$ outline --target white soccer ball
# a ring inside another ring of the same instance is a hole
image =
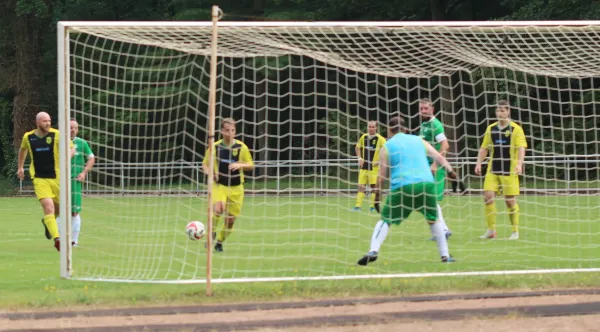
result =
[[[187,224],[186,228],[186,232],[190,240],[194,240],[194,241],[202,239],[205,234],[205,228],[202,222],[198,221],[192,221]]]

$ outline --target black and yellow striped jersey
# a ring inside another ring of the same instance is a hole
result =
[[[518,151],[519,147],[528,148],[523,129],[517,124],[511,121],[506,127],[500,128],[498,122],[491,124],[486,130],[481,147],[488,150],[490,154],[490,162],[487,171],[498,175],[509,175],[514,173],[518,160]]]
[[[51,127],[49,131],[45,136],[40,137],[35,134],[36,130],[29,131],[24,134],[21,144],[21,148],[28,151],[31,161],[29,168],[31,178],[59,179],[59,142],[60,136],[59,131]]]
[[[380,150],[386,142],[385,138],[379,134],[376,134],[371,136],[368,134],[363,134],[358,141],[356,146],[361,149],[361,157],[364,161],[362,169],[369,170],[377,169],[379,164],[379,160]]]
[[[215,172],[218,172],[218,179],[217,183],[228,186],[236,186],[244,183],[244,175],[242,170],[230,171],[229,169],[229,165],[236,162],[241,162],[249,165],[253,165],[252,157],[247,146],[242,142],[238,140],[234,140],[234,143],[230,146],[226,146],[222,139],[214,143],[213,155],[215,159]],[[203,161],[203,165],[208,165],[209,159],[205,157]]]

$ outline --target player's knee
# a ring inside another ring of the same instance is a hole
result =
[[[365,190],[365,186],[363,185],[359,185],[358,190],[360,192],[364,192]]]
[[[225,218],[225,224],[226,224],[228,228],[232,228],[235,222],[235,216],[227,216],[229,217]]]
[[[50,199],[42,199],[40,203],[41,203],[44,213],[44,215],[51,215],[55,213],[55,211],[59,211],[55,209],[54,204]]]
[[[223,202],[216,202],[214,206],[214,210],[215,214],[220,215],[222,214],[224,210],[224,206]]]
[[[506,204],[507,207],[510,208],[514,207],[516,204],[516,199],[513,195],[512,197],[508,196],[507,196],[505,200]]]

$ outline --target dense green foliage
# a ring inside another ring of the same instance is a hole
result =
[[[591,19],[600,18],[600,2],[579,0],[492,0],[485,2],[474,0],[404,0],[400,6],[397,1],[385,0],[367,2],[352,0],[256,0],[250,1],[132,0],[112,1],[82,0],[9,0],[0,4],[0,17],[4,23],[0,28],[0,165],[3,175],[14,179],[15,150],[23,133],[33,127],[33,115],[42,109],[56,115],[56,22],[60,20],[207,20],[210,16],[210,6],[216,2],[226,13],[224,20],[405,20],[526,20]],[[345,98],[324,98],[321,92],[331,93],[330,87],[325,82],[302,88],[300,82],[284,87],[275,84],[252,84],[247,80],[243,83],[223,82],[225,91],[231,90],[231,83],[253,97],[232,96],[222,112],[246,118],[255,123],[282,122],[279,126],[259,125],[246,129],[249,136],[261,137],[249,142],[251,146],[279,147],[254,157],[259,160],[301,158],[299,147],[317,141],[315,154],[326,155],[329,146],[340,153],[328,157],[341,157],[352,153],[352,143],[325,137],[342,137],[352,141],[354,133],[345,134],[345,130],[362,126],[365,118],[379,118],[379,115],[355,104],[368,105],[413,115],[417,110],[387,103],[399,90],[349,84],[336,92]],[[112,74],[116,78],[147,81],[151,79],[166,80],[182,71],[202,79],[168,87],[112,86],[103,87],[107,92],[94,93],[89,100],[103,102],[123,91],[129,96],[111,100],[115,104],[154,110],[165,108],[156,97],[173,95],[185,90],[199,91],[195,102],[207,99],[207,91],[200,86],[208,81],[206,62],[200,57],[163,50],[147,48],[136,53],[168,52],[178,60],[168,63],[152,63],[149,57],[124,57],[101,59],[113,63],[120,61],[132,69]],[[542,112],[521,112],[516,119],[537,124],[526,129],[533,150],[559,154],[595,154],[599,152],[597,143],[592,141],[598,136],[594,107],[561,107],[556,103],[540,103],[537,108]],[[101,144],[115,145],[113,150],[98,151],[98,155],[119,161],[121,157],[114,151],[134,145],[146,149],[156,150],[176,141],[152,140],[152,136],[157,132],[188,130],[187,123],[178,120],[190,111],[185,105],[168,104],[170,112],[140,113],[105,109],[101,117],[112,119],[102,127],[105,132],[94,137],[84,130],[81,135]],[[599,97],[592,92],[600,86],[598,81],[560,79],[547,84],[559,88],[575,87],[573,91],[536,88],[533,82],[549,78],[515,74],[514,78],[501,87],[519,108],[527,110],[531,100],[546,100],[597,102]],[[337,71],[317,64],[315,60],[296,57],[271,58],[266,68],[260,59],[236,60],[256,69],[234,74],[256,81],[261,77],[307,79],[332,75]],[[454,94],[477,92],[477,98],[497,98],[498,86],[484,86],[496,76],[506,74],[482,69],[466,78],[457,73],[448,79],[455,88]],[[453,132],[455,138],[465,134],[477,138],[485,128],[486,110],[454,115],[475,125]],[[127,161],[154,162],[179,159],[189,160],[190,149],[162,153],[130,155]],[[262,105],[275,105],[279,108],[301,106],[313,112],[290,112],[287,117],[308,122],[311,126],[294,126],[278,112],[260,112]],[[418,80],[405,80],[401,89],[416,91],[409,97],[418,99],[426,85]],[[452,109],[459,110],[472,109],[473,104],[482,104],[477,100],[460,97]],[[455,151],[469,151],[470,155],[476,150],[478,141],[471,140],[457,144]],[[549,167],[535,168],[547,178],[564,176],[563,171]],[[306,95],[290,97],[284,102],[275,95],[303,88]],[[128,133],[140,138],[136,140],[117,141],[110,132]],[[75,101],[73,106],[94,114],[93,103],[79,104]],[[197,142],[185,136],[177,142],[191,147]],[[387,87],[386,78],[361,74],[368,80],[378,80]],[[308,68],[302,71],[286,66],[288,62]],[[471,85],[477,77],[489,78],[478,86]],[[355,92],[360,89],[371,90],[368,96]],[[101,71],[90,63],[89,72]],[[583,116],[575,118],[565,117],[567,113]],[[188,116],[201,124],[205,119]],[[432,91],[430,97],[436,100],[438,91]],[[589,178],[584,168],[579,175]],[[345,114],[355,114],[359,116],[347,118]],[[358,73],[346,72],[347,78]],[[143,125],[149,122],[157,125],[151,127]],[[589,130],[569,130],[582,127]],[[545,130],[550,125],[556,130]],[[290,146],[297,149],[283,149]]]

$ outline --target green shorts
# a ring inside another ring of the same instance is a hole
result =
[[[436,189],[436,198],[439,203],[443,200],[445,187],[446,175],[446,171],[443,167],[438,167],[438,169],[435,175]]]
[[[80,213],[82,208],[82,182],[79,181],[75,179],[71,179],[71,212],[74,213]]]
[[[436,184],[429,182],[422,182],[414,184],[407,185],[391,191],[386,200],[381,212],[382,220],[389,224],[394,224],[398,225],[411,215],[412,211],[417,211],[424,215],[427,221],[433,222],[437,220],[437,205]]]

